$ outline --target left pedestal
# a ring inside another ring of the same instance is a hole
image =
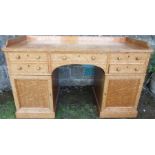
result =
[[[55,118],[55,114],[53,106],[52,86],[52,83],[51,76],[11,76],[11,81],[13,92],[15,102],[16,106],[16,117],[19,118]]]

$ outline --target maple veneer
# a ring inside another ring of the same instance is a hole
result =
[[[112,118],[137,117],[137,108],[146,72],[150,56],[152,50],[146,42],[124,37],[79,36],[21,36],[14,39],[10,39],[3,50],[5,53],[9,73],[16,106],[16,118],[55,118],[55,110],[57,98],[59,90],[57,83],[57,77],[53,75],[53,71],[60,66],[72,64],[89,64],[94,65],[100,68],[104,71],[104,76],[95,77],[97,82],[95,88],[93,89],[98,105],[99,114],[100,118]],[[100,77],[104,78],[99,80]]]

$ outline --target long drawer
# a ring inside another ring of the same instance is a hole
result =
[[[52,57],[52,61],[55,62],[63,63],[67,63],[67,62],[75,64],[76,63],[99,63],[106,64],[107,62],[107,55],[105,54],[53,54]]]
[[[43,61],[47,62],[48,61],[48,57],[47,53],[32,53],[24,52],[26,53],[19,52],[15,52],[17,53],[8,53],[8,55],[9,61],[20,62],[31,61],[38,62]]]
[[[109,73],[118,73],[116,74],[123,73],[145,73],[146,71],[146,66],[144,65],[133,65],[129,64],[131,65],[110,65],[109,69]]]
[[[10,72],[14,74],[42,74],[47,73],[49,72],[48,65],[47,63],[38,63],[36,64],[32,63],[34,64],[28,63],[21,63],[23,64],[19,63],[12,63],[10,66]]]

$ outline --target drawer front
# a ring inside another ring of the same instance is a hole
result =
[[[148,55],[149,54],[143,53],[125,53],[121,54],[117,53],[118,54],[111,54],[110,57],[110,62],[111,64],[126,63],[145,63],[147,61]]]
[[[99,63],[106,64],[107,62],[107,55],[105,54],[53,54],[52,57],[52,61],[62,63],[66,63],[64,62],[68,63],[67,62],[75,64],[76,63],[85,63],[83,64],[90,63]]]
[[[48,61],[48,57],[46,53],[8,53],[9,60],[12,61],[20,62],[21,61],[38,61],[36,62],[41,61],[46,61],[47,62]]]
[[[136,73],[134,74],[139,73],[145,73],[146,71],[146,66],[144,65],[110,65],[109,69],[109,73],[118,73],[116,74],[123,73]]]
[[[21,74],[25,73],[23,74],[39,74],[48,73],[48,64],[44,63],[34,64],[27,63],[23,64],[17,63],[12,63],[10,66],[10,72],[12,73]]]

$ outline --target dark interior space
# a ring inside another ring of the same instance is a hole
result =
[[[101,107],[103,90],[104,82],[104,72],[101,68],[94,66],[94,74],[93,83],[90,85],[84,85],[82,86],[78,85],[70,86],[63,86],[59,85],[59,79],[60,81],[59,74],[59,68],[58,68],[52,73],[53,83],[53,88],[54,102],[56,114],[56,118],[76,118],[74,119],[83,118],[98,118],[99,114],[99,110]]]

